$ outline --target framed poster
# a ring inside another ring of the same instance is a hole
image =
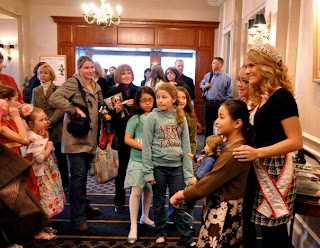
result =
[[[39,61],[41,62],[45,62],[50,65],[53,69],[55,73],[56,79],[55,77],[54,83],[57,85],[61,85],[66,81],[67,77],[66,57],[66,55],[39,55]]]

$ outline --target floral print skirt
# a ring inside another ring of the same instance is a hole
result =
[[[38,176],[36,177],[40,193],[41,198],[40,202],[44,210],[50,218],[58,214],[64,210],[64,205],[66,202],[65,196],[62,185],[61,176],[58,168],[52,156],[50,155],[47,160],[44,161],[44,176]]]
[[[197,247],[215,247],[219,248],[226,247],[242,247],[242,231],[243,225],[242,216],[243,198],[236,200],[224,200],[219,196],[212,194],[206,198],[204,202],[203,213],[203,218],[198,240]]]

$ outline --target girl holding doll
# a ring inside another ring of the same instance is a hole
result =
[[[155,224],[156,240],[156,247],[164,247],[167,235],[166,231],[167,227],[167,221],[165,208],[166,190],[168,186],[170,196],[182,189],[188,184],[193,175],[192,164],[187,155],[190,151],[190,145],[188,128],[186,119],[182,110],[177,107],[178,103],[177,88],[171,84],[162,84],[157,88],[156,97],[157,107],[147,117],[144,124],[142,158],[145,181],[152,183],[153,196],[153,204]],[[193,240],[192,220],[180,209],[175,209],[174,214],[174,220],[181,236],[181,244],[193,248],[196,244]]]
[[[130,203],[129,203],[131,223],[130,232],[128,236],[128,243],[133,244],[137,239],[137,219],[139,210],[141,194],[143,195],[142,202],[142,215],[140,219],[140,224],[145,224],[154,228],[154,222],[149,219],[149,213],[152,196],[151,184],[149,182],[145,183],[142,168],[142,140],[144,123],[147,116],[155,106],[155,96],[151,88],[144,86],[139,88],[134,99],[134,104],[131,110],[130,116],[132,116],[127,123],[125,137],[125,143],[131,147],[130,158],[126,173],[125,184],[125,188],[131,188]]]
[[[247,178],[250,166],[249,162],[243,163],[239,162],[232,155],[233,149],[239,147],[244,144],[253,144],[253,128],[249,123],[249,113],[244,102],[237,100],[231,100],[222,104],[218,112],[218,117],[216,121],[217,130],[219,135],[223,135],[227,138],[228,142],[224,150],[216,161],[213,169],[209,172],[197,183],[183,190],[179,191],[171,197],[170,202],[177,210],[182,200],[189,201],[195,201],[205,197],[203,212],[203,218],[197,245],[199,247],[240,247],[242,244],[242,212],[243,198],[245,194]]]

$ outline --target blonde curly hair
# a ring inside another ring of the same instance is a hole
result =
[[[274,89],[280,86],[290,91],[293,96],[295,96],[294,87],[293,83],[287,72],[288,70],[287,66],[286,66],[281,59],[278,63],[268,55],[256,50],[251,49],[247,54],[247,58],[254,63],[260,68],[262,75],[266,78],[266,82],[261,88],[256,84],[249,84],[249,99],[252,105],[254,106],[260,103],[261,98],[269,99],[270,95],[273,93]]]

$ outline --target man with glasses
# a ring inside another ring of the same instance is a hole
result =
[[[1,73],[3,66],[4,57],[3,56],[1,52],[0,54],[0,85],[5,85],[9,86],[13,88],[17,91],[18,95],[18,100],[21,104],[24,103],[21,93],[13,77],[6,75]]]
[[[218,114],[218,110],[221,104],[225,101],[229,100],[233,98],[233,86],[231,77],[227,73],[223,72],[223,66],[224,60],[220,57],[215,57],[212,62],[212,72],[208,72],[204,77],[204,78],[200,83],[200,89],[204,92],[206,100],[205,101],[205,138],[213,134],[213,123],[217,118]]]

